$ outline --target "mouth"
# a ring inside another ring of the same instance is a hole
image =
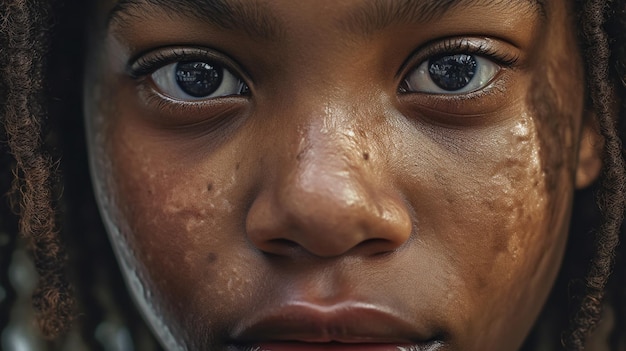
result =
[[[435,351],[442,350],[443,343],[439,342],[412,344],[389,344],[337,343],[311,343],[289,342],[281,343],[264,343],[256,345],[245,346],[241,351],[318,351],[322,350],[349,351]]]
[[[363,351],[434,351],[443,350],[444,342],[434,331],[403,318],[401,314],[377,305],[358,302],[345,302],[328,306],[302,302],[296,302],[255,313],[249,318],[235,327],[231,334],[232,344],[237,351],[316,351],[320,350]]]

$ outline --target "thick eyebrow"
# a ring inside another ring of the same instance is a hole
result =
[[[124,24],[128,18],[140,17],[151,9],[164,10],[168,13],[194,17],[227,30],[237,29],[242,30],[250,35],[266,39],[274,39],[283,36],[284,32],[279,19],[272,15],[271,11],[260,2],[247,0],[119,0],[109,13],[107,20],[107,27],[113,23]]]
[[[543,19],[546,17],[545,6],[545,0],[417,0],[372,0],[364,3],[364,5],[357,9],[346,19],[342,20],[341,27],[347,31],[359,35],[368,36],[389,26],[395,24],[425,23],[437,20],[453,9],[466,8],[474,6],[481,6],[496,13],[506,10],[510,11],[531,12]]]

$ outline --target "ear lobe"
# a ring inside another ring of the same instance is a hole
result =
[[[575,185],[576,189],[581,189],[586,187],[593,183],[598,177],[602,168],[602,153],[604,144],[604,140],[597,131],[595,127],[591,121],[594,120],[590,118],[585,120],[583,123],[581,134],[581,138],[578,155],[578,162],[576,172]]]

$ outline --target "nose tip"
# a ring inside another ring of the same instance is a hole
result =
[[[412,221],[403,199],[360,180],[358,175],[344,172],[339,176],[327,173],[316,174],[313,178],[300,176],[260,194],[253,203],[248,214],[246,225],[248,236],[255,246],[264,252],[288,257],[295,252],[304,251],[319,257],[334,257],[347,254],[372,255],[393,251],[407,241],[412,231]]]

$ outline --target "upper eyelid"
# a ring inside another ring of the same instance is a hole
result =
[[[169,64],[184,61],[209,61],[221,65],[224,69],[228,69],[232,74],[241,79],[251,88],[253,81],[250,75],[234,60],[228,56],[216,50],[208,48],[190,47],[174,46],[176,47],[167,47],[154,49],[144,53],[135,56],[130,59],[127,64],[127,74],[134,79],[138,79],[151,74],[157,70]]]
[[[500,51],[495,48],[497,39],[481,37],[449,37],[431,41],[415,49],[402,64],[396,75],[396,80],[401,81],[411,71],[418,68],[423,62],[432,57],[438,55],[466,53],[474,54],[483,56],[489,59],[495,60],[495,63],[504,66],[513,66],[518,60],[520,55],[514,54],[508,55]]]

